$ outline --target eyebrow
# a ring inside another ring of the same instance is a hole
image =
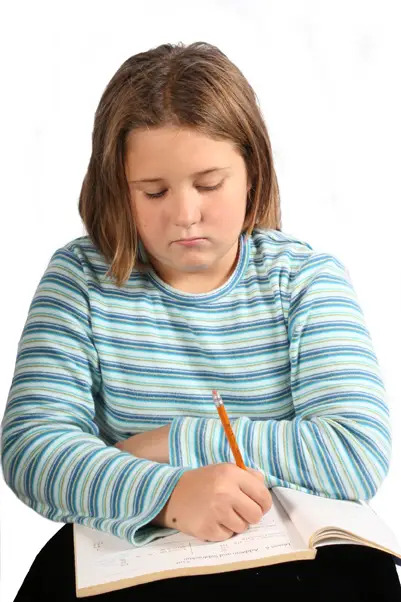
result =
[[[193,176],[203,175],[209,173],[216,171],[220,171],[224,170],[229,169],[229,166],[225,167],[214,167],[191,174]],[[156,182],[163,181],[163,178],[152,178],[152,179],[130,180],[129,183],[140,183],[147,182],[145,183],[152,182]]]

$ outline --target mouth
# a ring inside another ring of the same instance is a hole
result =
[[[205,243],[207,239],[206,238],[198,237],[193,237],[191,238],[179,239],[175,241],[172,242],[177,245],[187,247],[195,247],[197,248],[201,246]]]

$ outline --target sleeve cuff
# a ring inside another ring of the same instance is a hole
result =
[[[163,509],[179,480],[186,471],[185,469],[178,470],[173,470],[164,492],[159,498],[157,504],[155,504],[150,512],[146,516],[141,523],[137,524],[130,537],[125,536],[135,545],[139,546],[143,545],[157,538],[166,536],[177,532],[178,530],[151,524],[151,522],[159,513]]]

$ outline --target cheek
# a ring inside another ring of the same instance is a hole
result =
[[[158,212],[147,203],[136,202],[136,203],[132,205],[134,207],[133,212],[138,228],[144,230],[152,230],[157,224],[160,220],[159,217]]]
[[[239,198],[232,195],[220,200],[222,201],[216,203],[211,209],[211,213],[216,220],[224,220],[224,224],[231,224],[236,225],[238,221],[243,221],[246,210],[246,199]]]

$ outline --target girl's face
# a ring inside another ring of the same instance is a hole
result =
[[[207,292],[221,286],[235,268],[239,238],[245,217],[247,194],[251,184],[248,180],[245,162],[231,142],[213,140],[193,128],[164,127],[133,130],[126,136],[125,171],[130,190],[132,211],[140,238],[154,269],[165,282],[178,289],[188,292]]]

